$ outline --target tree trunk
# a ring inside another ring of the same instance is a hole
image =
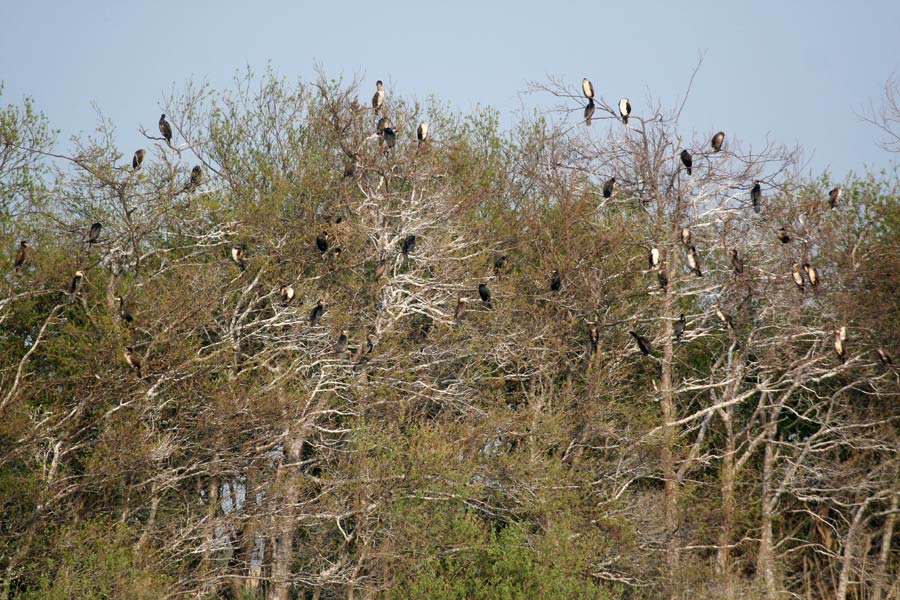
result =
[[[717,553],[717,569],[720,579],[725,584],[725,599],[734,600],[735,592],[730,562],[730,546],[734,524],[736,502],[735,497],[735,444],[732,423],[733,410],[730,406],[720,412],[725,427],[726,445],[720,475],[722,502],[722,522],[719,534]]]
[[[674,351],[672,342],[673,324],[673,309],[671,296],[666,293],[663,311],[664,323],[663,332],[665,339],[663,346],[663,358],[661,368],[661,382],[662,394],[661,403],[663,423],[663,436],[660,453],[660,465],[665,484],[665,495],[664,504],[665,512],[667,577],[670,599],[675,600],[678,595],[675,583],[678,579],[679,555],[679,546],[677,535],[679,525],[677,500],[678,493],[674,451],[675,441],[675,401],[672,386],[672,367]],[[674,270],[674,261],[669,261],[673,264],[669,267]]]
[[[892,542],[892,537],[898,509],[900,504],[900,493],[896,493],[891,497],[890,511],[886,518],[882,539],[880,553],[873,580],[872,600],[881,600],[882,593],[885,586],[889,581],[887,565],[889,561]]]
[[[856,544],[860,527],[864,520],[863,517],[866,513],[869,501],[867,500],[857,508],[845,538],[842,559],[842,566],[839,575],[838,585],[835,600],[846,600],[850,579],[850,575],[853,570],[855,555]]]
[[[268,600],[288,600],[290,596],[293,553],[293,542],[297,525],[295,514],[300,492],[300,487],[295,470],[300,460],[303,439],[298,436],[286,442],[285,455],[276,480],[281,482],[285,490],[276,516],[273,540],[271,583],[268,593]]]
[[[757,567],[759,576],[763,579],[767,600],[776,600],[777,594],[774,569],[773,519],[774,499],[772,492],[772,482],[774,478],[775,454],[774,438],[775,432],[774,420],[763,424],[766,430],[762,479],[761,502],[761,528]],[[761,413],[763,419],[767,419],[767,414],[764,409]]]

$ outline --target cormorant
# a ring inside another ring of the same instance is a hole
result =
[[[691,271],[695,273],[698,277],[702,277],[702,272],[699,265],[699,261],[695,246],[691,245],[688,249],[687,258],[688,265]]]
[[[118,315],[121,320],[127,323],[132,323],[134,319],[132,314],[125,307],[124,300],[121,296],[117,296],[113,299],[118,302]]]
[[[385,275],[387,267],[387,259],[381,259],[375,269],[374,274],[374,280],[376,281],[380,279]]]
[[[634,337],[640,351],[644,355],[650,355],[652,351],[652,346],[650,341],[645,337],[633,331],[629,331],[630,335]]]
[[[376,83],[376,91],[372,99],[372,106],[373,110],[377,112],[382,107],[384,100],[384,96],[383,83],[380,79]]]
[[[295,296],[295,292],[294,288],[290,285],[283,285],[280,290],[281,301],[283,306],[287,305],[289,303],[293,300]]]
[[[741,275],[743,272],[743,261],[739,258],[737,249],[733,248],[731,251],[731,262],[734,272],[735,276]]]
[[[760,209],[761,199],[762,197],[760,181],[756,181],[754,185],[751,190],[751,201],[753,209],[758,213]]]
[[[320,235],[317,236],[315,241],[317,249],[323,254],[328,251],[329,246],[328,241],[329,237],[327,233],[323,231]]]
[[[234,262],[240,267],[241,271],[245,270],[247,265],[244,256],[244,248],[241,246],[233,246],[231,249],[231,257]]]
[[[454,319],[457,323],[461,319],[465,312],[466,298],[459,296],[454,315]]]
[[[491,294],[486,284],[481,282],[478,287],[479,296],[484,304],[490,309],[492,308],[491,299]]]
[[[686,168],[688,176],[692,175],[692,157],[690,152],[686,149],[683,149],[680,155],[681,161]]]
[[[508,259],[507,255],[502,255],[495,258],[494,263],[494,273],[498,275],[505,271],[507,265]]]
[[[799,263],[795,262],[791,265],[792,274],[792,278],[794,282],[800,291],[803,292],[805,288],[804,280],[802,275],[800,271],[801,267]]]
[[[724,140],[726,134],[722,131],[718,131],[712,138],[711,143],[712,149],[713,147],[714,152],[718,152],[721,150]]]
[[[681,231],[681,240],[683,245],[687,247],[691,247],[692,235],[691,231],[689,227],[683,227]]]
[[[631,112],[631,107],[630,102],[628,98],[620,98],[618,106],[623,124],[627,124],[629,116]]]
[[[604,183],[602,190],[603,198],[610,198],[613,192],[616,181],[616,177],[612,177]]]
[[[173,137],[171,125],[167,122],[165,114],[162,114],[159,120],[159,131],[169,146]]]
[[[786,244],[790,242],[792,238],[784,227],[780,227],[777,231],[777,235],[779,240],[782,244]]]
[[[589,99],[593,99],[594,95],[594,89],[592,84],[587,78],[583,78],[582,85],[582,89],[585,97]]]
[[[334,350],[336,354],[340,355],[347,351],[348,344],[349,340],[348,331],[346,330],[342,330],[335,344]]]
[[[132,163],[133,170],[138,170],[141,166],[145,156],[145,149],[139,149],[135,151],[133,158]]]
[[[590,351],[590,356],[596,355],[598,350],[599,340],[599,332],[595,324],[592,323],[589,333]]]
[[[91,225],[88,236],[87,240],[86,240],[88,244],[93,244],[97,242],[99,238],[100,233],[102,226],[100,222],[96,222]]]
[[[383,139],[388,149],[392,149],[395,145],[396,141],[396,134],[394,129],[390,127],[386,127],[383,132]]]
[[[403,255],[407,255],[415,249],[417,239],[415,234],[410,234],[402,241],[401,248],[401,252]]]
[[[834,331],[834,342],[833,340],[834,349],[841,362],[844,363],[846,355],[846,349],[843,342],[846,340],[846,328],[843,326]]]
[[[837,204],[841,198],[842,190],[841,186],[837,186],[829,192],[829,204],[832,209],[836,208]]]
[[[70,285],[69,293],[71,297],[72,301],[74,301],[75,297],[81,286],[84,274],[81,270],[77,270],[74,275]]]
[[[595,111],[595,104],[593,100],[594,99],[590,99],[584,109],[584,117],[585,125],[590,126],[592,122],[592,117]]]
[[[808,263],[804,263],[803,268],[805,271],[810,284],[812,287],[816,287],[818,283],[818,279],[817,272],[813,266]]]
[[[685,330],[686,324],[686,319],[684,314],[682,313],[677,321],[675,322],[673,330],[676,339],[680,339],[683,334]]]
[[[20,244],[14,260],[14,271],[19,272],[24,264],[26,260],[29,246],[27,241],[23,240],[20,243]]]
[[[428,132],[428,122],[423,122],[418,125],[417,131],[417,139],[420,144],[427,140]]]
[[[387,116],[382,116],[377,123],[376,130],[377,135],[383,135],[385,130],[390,127],[392,127],[392,123]]]
[[[141,363],[137,356],[134,353],[132,347],[129,346],[124,348],[124,357],[127,363],[136,373],[139,379],[142,379]]]
[[[318,322],[322,315],[325,309],[323,303],[321,299],[319,299],[310,314],[309,321],[310,326],[315,326]]]
[[[648,258],[648,264],[650,271],[658,268],[660,264],[660,253],[659,249],[654,247],[655,248],[651,248]]]
[[[560,290],[562,282],[561,277],[559,271],[555,269],[551,274],[551,278],[550,289],[552,292],[556,292]]]
[[[190,188],[196,188],[201,184],[203,175],[201,167],[197,165],[192,168],[190,179]]]
[[[668,277],[665,268],[660,268],[657,272],[658,283],[661,289],[665,291],[668,285]]]

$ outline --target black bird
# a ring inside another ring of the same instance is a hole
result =
[[[615,177],[611,177],[611,178],[607,180],[604,184],[602,189],[602,193],[604,198],[610,198],[613,192],[616,181]]]
[[[132,314],[127,309],[124,304],[124,300],[121,296],[117,296],[113,299],[118,302],[118,315],[121,320],[127,323],[132,323],[134,319]]]
[[[494,263],[494,273],[498,275],[506,270],[508,259],[507,255],[502,255],[495,258]]]
[[[599,332],[595,324],[592,323],[589,333],[590,351],[590,355],[596,355],[598,350],[599,340]]]
[[[133,348],[129,346],[124,348],[124,357],[127,363],[136,373],[139,379],[142,379],[141,363],[137,356],[133,353]]]
[[[744,266],[743,261],[739,258],[737,249],[732,248],[731,251],[731,262],[734,272],[735,276],[742,275]]]
[[[803,292],[805,288],[804,280],[802,275],[800,271],[801,267],[799,263],[795,262],[791,265],[792,274],[792,278],[798,289]]]
[[[165,114],[162,114],[159,120],[159,130],[161,134],[167,143],[167,144],[171,144],[172,136],[172,129],[169,123],[166,121]]]
[[[683,227],[681,231],[681,240],[683,245],[687,247],[691,246],[692,236],[691,231],[689,227]]]
[[[492,308],[491,299],[491,294],[486,284],[481,282],[478,287],[479,296],[484,304],[490,309]]]
[[[660,253],[659,249],[654,247],[655,248],[651,248],[648,258],[648,266],[650,270],[654,270],[658,268],[660,264]]]
[[[415,249],[417,239],[414,234],[410,234],[402,241],[401,248],[401,252],[403,255],[407,255]]]
[[[417,139],[420,144],[427,140],[428,132],[428,122],[423,122],[418,125],[417,131]]]
[[[83,276],[83,271],[77,270],[74,275],[70,285],[69,292],[72,301],[74,302],[76,295],[80,289],[82,284]]]
[[[20,244],[14,260],[14,271],[19,272],[24,264],[26,260],[29,246],[27,241],[23,240],[20,243]]]
[[[590,126],[592,122],[592,117],[595,111],[595,104],[592,98],[584,108],[584,120],[586,126]]]
[[[343,354],[347,350],[349,339],[348,330],[342,330],[335,344],[334,351],[337,355]]]
[[[138,170],[141,166],[145,156],[145,149],[138,149],[134,154],[133,158],[132,163],[133,170]]]
[[[844,363],[846,355],[846,349],[843,342],[846,341],[846,328],[842,326],[834,331],[834,342],[833,340],[834,349],[841,362]]]
[[[762,199],[761,186],[758,180],[754,185],[751,190],[751,201],[753,209],[758,213],[760,209],[761,199]]]
[[[876,352],[882,365],[885,366],[893,365],[893,362],[891,358],[886,352],[883,348],[876,348]]]
[[[808,279],[811,286],[815,288],[818,283],[818,278],[816,269],[808,263],[804,263],[803,268],[806,273]]]
[[[459,296],[454,315],[454,321],[459,322],[465,312],[466,299],[464,297],[460,297]]]
[[[657,277],[659,285],[662,290],[667,290],[668,282],[668,277],[665,268],[660,268],[657,272]]]
[[[383,139],[387,148],[390,149],[394,147],[396,142],[396,134],[394,129],[390,127],[386,127],[383,132]]]
[[[683,334],[685,330],[686,324],[686,319],[684,314],[682,313],[677,321],[675,322],[673,330],[676,339],[680,339]]]
[[[376,91],[372,99],[372,106],[373,110],[377,112],[383,105],[384,99],[385,94],[383,88],[383,83],[380,79],[376,83]]]
[[[392,127],[392,123],[387,116],[382,116],[377,123],[376,128],[376,133],[383,136],[385,129]]]
[[[96,222],[91,225],[88,236],[87,240],[86,240],[88,244],[93,244],[97,242],[99,238],[100,233],[102,226],[100,222]]]
[[[295,291],[293,287],[289,285],[283,285],[280,290],[281,301],[283,306],[285,306],[293,300],[295,296]]]
[[[202,182],[203,172],[202,174],[202,169],[198,164],[192,168],[189,187],[194,188],[198,187]]]
[[[633,331],[629,331],[630,335],[634,337],[640,351],[644,355],[650,355],[652,351],[652,346],[650,341],[645,337]]]
[[[243,271],[246,269],[247,263],[244,257],[244,248],[241,246],[233,246],[231,249],[231,259],[239,266],[241,271]]]
[[[842,189],[841,186],[837,186],[829,192],[829,202],[830,208],[834,209],[839,201],[842,193]]]
[[[552,292],[556,292],[560,290],[562,281],[561,276],[558,270],[554,270],[551,274],[551,278],[550,289]]]
[[[711,144],[714,152],[719,152],[723,145],[725,134],[723,131],[719,131],[712,137]]]
[[[680,155],[681,161],[686,168],[688,176],[692,175],[692,155],[687,149],[683,149]]]
[[[582,89],[584,94],[586,98],[590,99],[594,99],[594,89],[592,84],[587,78],[583,78],[582,85]]]
[[[784,227],[780,227],[777,231],[777,236],[779,240],[782,244],[786,244],[790,242],[792,238]]]
[[[325,309],[323,303],[321,299],[319,299],[310,314],[309,321],[310,326],[315,326],[318,322],[322,315]]]
[[[696,250],[695,246],[691,245],[688,249],[687,258],[688,265],[691,271],[695,273],[698,277],[702,277],[702,272],[699,265],[699,259]]]
[[[329,245],[328,240],[329,236],[327,232],[323,232],[317,236],[315,241],[317,249],[323,254],[328,251]]]
[[[631,107],[630,102],[628,98],[621,98],[618,106],[622,120],[623,124],[627,124],[629,116],[631,112]]]
[[[387,268],[387,259],[381,259],[375,269],[374,274],[374,280],[376,281],[380,279],[385,275]]]

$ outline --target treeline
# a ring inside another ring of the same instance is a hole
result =
[[[492,110],[460,116],[434,100],[422,103],[375,92],[371,82],[320,80],[293,84],[269,74],[240,80],[225,92],[192,85],[166,101],[159,129],[146,130],[142,151],[118,149],[111,123],[61,148],[47,120],[29,102],[4,108],[0,120],[0,598],[768,598],[900,599],[900,544],[894,535],[900,492],[898,407],[900,344],[900,187],[895,173],[853,178],[841,184],[798,176],[794,153],[778,147],[749,150],[736,132],[684,134],[676,110],[633,100],[627,125],[599,91],[590,101],[573,85],[548,88],[564,105],[502,131]],[[131,128],[157,115],[135,115]]]

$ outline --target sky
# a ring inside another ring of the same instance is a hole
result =
[[[578,93],[582,76],[592,79],[597,93],[611,104],[627,95],[636,114],[651,94],[672,107],[682,98],[700,54],[704,59],[682,117],[682,133],[702,139],[720,129],[756,151],[768,141],[804,148],[804,174],[818,175],[826,170],[838,181],[849,173],[891,168],[900,158],[878,147],[879,131],[861,119],[871,103],[878,107],[886,80],[900,74],[900,2],[893,0],[848,2],[765,0],[618,3],[549,1],[366,2],[242,2],[230,1],[80,2],[3,0],[0,5],[0,79],[6,84],[0,104],[18,103],[30,95],[60,133],[61,150],[71,134],[92,132],[97,122],[96,106],[117,126],[117,139],[126,158],[142,143],[139,124],[154,132],[164,96],[194,79],[225,90],[247,66],[259,74],[268,67],[288,79],[313,80],[317,62],[333,77],[363,75],[362,99],[370,99],[376,78],[392,84],[387,93],[439,97],[458,112],[491,105],[502,113],[502,123],[512,124],[520,113],[557,105],[553,98],[524,93],[529,81],[546,82],[550,76],[570,81],[573,93]]]

